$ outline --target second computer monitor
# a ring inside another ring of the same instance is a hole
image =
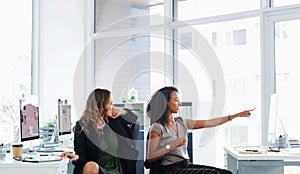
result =
[[[58,127],[59,135],[71,134],[71,105],[65,104],[61,104],[59,105],[58,106]]]

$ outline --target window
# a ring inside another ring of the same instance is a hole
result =
[[[252,115],[251,119],[237,119],[220,127],[215,129],[215,133],[211,133],[211,137],[207,137],[210,133],[205,130],[194,133],[196,137],[206,137],[194,139],[194,144],[200,152],[204,154],[207,152],[206,147],[208,139],[213,138],[217,143],[216,150],[216,161],[210,161],[194,155],[194,161],[211,163],[212,162],[222,166],[222,147],[227,144],[232,146],[243,145],[260,145],[261,141],[261,136],[256,136],[261,134],[260,110],[261,100],[261,78],[260,38],[260,20],[258,16],[251,18],[245,18],[237,20],[229,20],[229,21],[195,25],[191,26],[208,41],[210,45],[214,50],[221,67],[222,74],[224,75],[225,89],[221,92],[225,95],[225,104],[224,115],[234,113],[242,109],[249,109],[256,107],[255,114]],[[185,100],[192,100],[193,104],[193,119],[208,119],[217,115],[211,115],[212,103],[215,97],[215,85],[219,83],[221,79],[212,80],[208,75],[210,71],[215,73],[218,67],[213,65],[211,70],[204,62],[205,57],[199,60],[199,57],[190,49],[178,49],[178,68],[179,84],[189,84],[189,90],[185,89],[182,95]],[[195,48],[201,46],[200,51],[203,46],[198,40],[202,39],[193,32],[189,40],[184,40],[180,45],[190,45],[190,48]],[[186,33],[186,29],[179,29],[179,37]],[[195,88],[191,88],[194,84]],[[188,76],[190,79],[186,80]],[[186,43],[188,41],[191,43]]]
[[[233,30],[233,44],[236,45],[243,45],[247,43],[246,33],[246,29],[242,29],[238,30]]]
[[[186,0],[184,1],[179,1],[178,6],[178,19],[181,20],[185,20],[201,18],[214,16],[227,14],[232,13],[247,11],[259,9],[260,7],[260,1],[258,0],[228,0],[224,1],[216,0],[212,0],[208,1],[204,0]]]
[[[201,47],[197,41],[199,38],[192,32],[188,31],[178,23],[182,22],[193,28],[205,38],[215,52],[221,67],[225,83],[224,93],[226,93],[224,115],[235,113],[243,109],[250,109],[257,107],[250,119],[238,119],[220,127],[209,149],[209,153],[214,150],[215,154],[207,154],[216,160],[207,161],[199,156],[194,162],[217,164],[223,168],[223,156],[222,149],[223,145],[259,145],[264,144],[264,132],[268,123],[264,122],[267,112],[269,94],[272,93],[272,77],[269,70],[275,67],[276,71],[276,91],[281,94],[281,102],[288,103],[288,98],[299,95],[290,92],[300,87],[296,83],[295,79],[299,78],[295,63],[296,47],[289,45],[297,45],[295,40],[300,40],[296,31],[299,26],[298,18],[293,20],[291,18],[284,20],[280,17],[276,21],[274,16],[270,15],[271,21],[265,20],[264,15],[269,12],[284,13],[286,9],[293,9],[297,15],[300,11],[297,5],[292,5],[300,2],[295,0],[288,1],[274,0],[273,6],[286,6],[281,8],[276,8],[260,7],[270,1],[258,0],[236,0],[224,1],[181,0],[177,1],[164,1],[171,3],[144,7],[138,10],[134,10],[124,16],[130,16],[142,9],[143,15],[170,16],[168,11],[171,7],[174,17],[181,20],[177,23],[171,23],[172,31],[161,28],[151,32],[152,25],[163,25],[163,22],[150,19],[144,23],[134,20],[127,29],[135,28],[135,33],[118,33],[117,27],[107,31],[115,31],[114,35],[108,40],[112,41],[119,36],[124,41],[114,49],[114,53],[130,53],[125,55],[132,58],[131,66],[124,69],[132,69],[136,66],[149,68],[158,67],[163,71],[140,75],[141,79],[151,80],[146,82],[147,90],[144,100],[159,86],[170,84],[180,85],[185,84],[191,84],[191,88],[182,90],[183,101],[193,100],[193,110],[194,118],[209,116],[215,91],[215,87],[219,81],[211,81],[208,76],[206,67],[198,58],[193,49]],[[275,23],[274,28],[261,34],[261,29],[265,32],[265,27],[271,25]],[[276,67],[265,60],[276,59]],[[108,60],[120,61],[124,56],[120,59],[116,56]],[[134,61],[142,60],[147,64],[140,65]],[[288,106],[282,105],[283,110],[293,110]],[[100,86],[102,82],[99,77],[96,84]],[[268,34],[273,35],[274,38],[266,38]],[[120,31],[128,31],[122,27]],[[101,46],[109,46],[101,42]],[[163,62],[167,56],[169,61]],[[97,74],[103,75],[99,70]],[[295,103],[292,108],[297,108]],[[147,31],[142,31],[145,27]],[[184,79],[189,76],[189,80]],[[218,147],[213,146],[218,143]],[[272,46],[276,47],[269,50]],[[175,2],[179,4],[170,4]],[[139,54],[131,54],[134,52]]]
[[[132,87],[138,90],[138,102],[146,102],[154,91],[163,86],[173,84],[173,76],[166,72],[165,66],[170,61],[171,57],[161,53],[168,53],[170,49],[167,45],[171,45],[165,36],[164,19],[164,5],[163,1],[119,1],[108,3],[100,0],[96,0],[95,11],[95,31],[97,36],[95,39],[95,86],[111,89],[114,95],[114,102],[117,103],[126,100],[128,91]],[[152,31],[150,26],[160,25],[157,30]],[[142,30],[146,27],[148,31]]]
[[[31,60],[32,14],[32,0],[18,0],[16,1],[0,1],[0,19],[1,23],[0,42],[1,49],[0,56],[0,77],[2,82],[0,85],[0,127],[4,133],[0,134],[0,144],[2,140],[5,143],[17,142],[19,137],[19,107],[20,101],[25,94],[31,94]]]
[[[291,20],[279,22],[275,22],[275,33],[280,33],[275,36],[275,60],[276,64],[275,68],[276,72],[276,92],[278,96],[278,100],[277,117],[281,119],[284,127],[282,126],[279,120],[277,123],[277,127],[280,134],[284,134],[284,128],[286,132],[290,138],[299,140],[300,138],[299,133],[297,129],[299,125],[295,122],[295,118],[297,115],[298,102],[294,102],[300,97],[299,91],[300,87],[298,80],[300,77],[300,70],[298,64],[299,47],[297,46],[300,39],[299,31],[296,29],[300,27],[300,19],[295,20]]]
[[[272,0],[274,1],[274,5],[275,7],[287,5],[300,4],[300,0]]]

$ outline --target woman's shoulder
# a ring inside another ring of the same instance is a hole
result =
[[[149,130],[149,132],[155,131],[156,132],[160,135],[162,135],[164,130],[165,130],[164,124],[163,126],[161,123],[156,122],[152,124]]]
[[[164,126],[162,124],[158,122],[154,122],[151,126],[150,128],[154,128],[159,127],[157,128],[162,128]]]
[[[82,120],[78,120],[78,122],[77,120],[75,125],[76,127],[79,126],[81,127],[82,123]]]
[[[77,122],[76,120],[76,123],[73,129],[75,133],[76,132],[81,131],[83,123],[82,120],[78,120]]]

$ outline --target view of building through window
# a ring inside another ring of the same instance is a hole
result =
[[[186,0],[184,1],[179,1],[178,6],[178,19],[183,21],[185,20],[194,19],[213,16],[222,15],[233,13],[248,11],[252,10],[256,10],[260,8],[260,0],[242,0],[244,1],[236,0],[225,0],[227,1],[212,0],[208,1],[204,0]]]
[[[300,97],[299,88],[300,90],[300,85],[297,80],[300,79],[300,70],[297,61],[299,57],[299,47],[297,46],[300,39],[298,28],[300,27],[300,19],[297,20],[285,21],[275,23],[275,50],[276,68],[275,66],[276,74],[276,93],[278,97],[277,114],[278,119],[276,125],[278,133],[284,134],[284,129],[289,137],[293,139],[300,139],[299,131],[298,133],[297,129],[298,125],[294,118],[298,117],[297,112],[298,107],[298,102],[294,102]],[[282,126],[280,120],[281,120],[283,125]]]
[[[221,65],[223,73],[225,77],[226,95],[224,114],[234,113],[242,109],[250,109],[256,107],[255,114],[249,119],[237,119],[230,123],[222,126],[218,129],[217,140],[216,154],[218,159],[222,159],[222,147],[226,145],[230,145],[234,146],[241,145],[260,145],[261,141],[261,135],[260,100],[261,93],[260,50],[260,25],[259,18],[257,17],[230,21],[192,26],[208,41],[214,50]],[[212,99],[212,83],[207,77],[207,73],[204,67],[200,64],[191,60],[192,54],[189,53],[190,49],[178,49],[178,55],[180,62],[184,63],[192,73],[193,78],[196,79],[197,87],[200,91],[199,100],[200,113],[207,115],[196,115],[195,118],[208,118]],[[178,32],[187,39],[183,39],[191,47],[197,46],[197,38],[191,32],[188,38],[188,33]],[[222,160],[217,162],[222,164]]]
[[[300,0],[272,0],[274,1],[274,5],[275,7],[288,5],[299,4],[300,2]]]
[[[0,75],[1,79],[0,90],[0,125],[2,131],[6,133],[0,133],[0,144],[2,140],[5,143],[16,142],[19,134],[19,121],[20,113],[19,108],[20,100],[24,94],[31,94],[31,45],[32,9],[31,0],[18,0],[16,1],[0,1],[0,19],[1,23],[0,42],[1,49],[0,56]]]

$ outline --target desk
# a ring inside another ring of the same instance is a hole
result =
[[[68,159],[64,159],[60,161],[47,162],[39,163],[23,162],[12,159],[11,155],[7,154],[6,160],[0,161],[0,173],[3,174],[12,174],[23,173],[28,174],[26,173],[33,174],[65,174],[72,173],[72,171],[68,171],[68,167],[69,161]]]
[[[300,166],[300,153],[298,154],[292,154],[287,151],[277,152],[269,152],[262,154],[239,154],[239,151],[229,147],[225,147],[224,149],[226,161],[227,163],[227,169],[236,174],[283,174],[284,172],[284,166]]]

